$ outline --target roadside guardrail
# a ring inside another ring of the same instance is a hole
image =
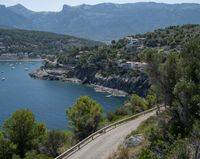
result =
[[[151,112],[156,110],[160,108],[156,106],[156,107],[150,109],[139,113],[125,119],[120,120],[109,125],[104,127],[99,130],[95,132],[89,136],[72,147],[54,159],[66,159],[80,149],[89,143],[96,138],[100,136],[122,124],[132,120],[142,115],[144,115]]]

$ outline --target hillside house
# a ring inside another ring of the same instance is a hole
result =
[[[148,63],[142,62],[129,61],[119,60],[118,62],[118,66],[123,68],[126,69],[139,69],[143,70],[147,64]]]
[[[126,45],[126,49],[129,51],[135,51],[142,50],[144,47],[145,38],[139,38],[127,37],[124,39],[126,39],[128,43]]]

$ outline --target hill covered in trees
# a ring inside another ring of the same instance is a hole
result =
[[[25,30],[21,30],[12,28],[8,28],[5,26],[1,26],[0,29],[0,54],[5,53],[18,53],[22,52],[22,53],[43,54],[49,54],[66,53],[74,49],[75,48],[93,47],[101,45],[103,45],[102,43],[93,41],[91,40],[84,39],[71,36],[52,33],[46,32],[31,31]]]
[[[141,96],[146,97],[148,89],[150,85],[145,69],[149,65],[143,59],[143,52],[149,49],[154,49],[158,50],[164,54],[168,54],[170,51],[174,51],[178,52],[182,51],[183,46],[193,38],[197,37],[200,30],[200,25],[186,25],[184,26],[176,26],[153,32],[144,34],[131,36],[121,39],[118,41],[112,41],[112,44],[103,46],[104,47],[95,48],[89,51],[84,51],[76,50],[72,53],[64,55],[60,54],[51,61],[48,61],[43,68],[43,72],[37,72],[32,76],[37,77],[44,79],[51,79],[64,80],[68,78],[78,78],[82,83],[87,84],[94,84],[110,88],[115,89],[121,90],[129,94],[135,93]],[[60,69],[65,71],[65,76],[55,75],[55,69]],[[154,45],[150,45],[152,40]],[[175,38],[175,40],[171,39]]]
[[[133,131],[129,136],[134,137],[139,134],[143,136],[144,140],[135,146],[122,147],[112,156],[108,159],[117,159],[124,156],[127,158],[152,159],[192,159],[198,159],[200,156],[199,146],[200,148],[200,123],[199,119],[200,103],[200,52],[200,37],[189,39],[189,42],[183,46],[183,49],[179,52],[171,51],[166,54],[164,54],[155,49],[150,49],[143,52],[143,59],[148,62],[147,73],[152,84],[149,93],[154,92],[157,98],[157,104],[161,103],[165,105],[166,108],[164,112],[157,113],[157,116],[151,118],[142,124],[137,131]]]
[[[118,39],[124,37],[128,35],[148,32],[160,28],[162,28],[173,25],[194,24],[200,24],[200,18],[199,16],[200,12],[200,4],[173,4],[151,3],[142,3],[120,4],[102,3],[104,4],[90,5],[86,5],[86,4],[74,7],[66,5],[64,5],[62,10],[57,12],[36,12],[29,10],[23,6],[19,4],[11,7],[0,6],[0,25],[3,25],[15,27],[23,29],[27,29],[53,32],[87,38],[95,40],[106,41],[110,41],[114,39]]]
[[[129,37],[138,38],[144,38],[144,46],[149,47],[153,47],[153,48],[157,47],[158,48],[162,48],[165,50],[173,49],[178,50],[182,49],[190,40],[191,39],[193,39],[199,36],[200,32],[200,25],[196,25],[188,24],[189,25],[177,26],[171,26],[164,29],[158,29],[153,32],[149,32],[144,34],[139,34],[131,36]]]

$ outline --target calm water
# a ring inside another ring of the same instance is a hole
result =
[[[65,82],[57,81],[49,81],[39,80],[33,79],[29,77],[28,73],[35,70],[41,66],[41,62],[21,62],[21,64],[18,62],[0,62],[0,124],[12,114],[16,110],[25,108],[30,109],[34,112],[37,121],[45,122],[49,129],[63,129],[67,128],[67,121],[65,113],[66,108],[73,104],[80,96],[85,95],[89,96],[100,103],[104,107],[104,111],[107,112],[111,111],[122,105],[124,101],[124,98],[110,97],[112,98],[106,98],[107,94],[95,92],[93,89],[86,86]],[[6,77],[6,81],[1,81],[2,77]],[[9,65],[14,64],[14,69]],[[25,72],[25,68],[29,68],[29,70]]]

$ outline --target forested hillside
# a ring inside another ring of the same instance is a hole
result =
[[[5,53],[18,53],[22,52],[22,53],[43,54],[47,54],[66,53],[74,48],[89,47],[93,47],[101,45],[104,45],[101,43],[90,40],[78,38],[72,36],[56,34],[54,33],[44,32],[21,30],[10,28],[6,28],[5,26],[1,26],[3,27],[0,27],[0,54]]]
[[[137,158],[142,159],[189,159],[199,159],[200,155],[199,146],[200,148],[200,124],[199,120],[200,102],[200,62],[199,64],[200,56],[200,37],[194,39],[190,39],[189,43],[183,46],[185,48],[180,52],[169,52],[168,54],[164,54],[153,49],[146,51],[143,56],[145,61],[149,63],[147,70],[148,75],[152,84],[149,93],[154,92],[157,98],[157,105],[165,105],[165,111],[157,112],[157,116],[151,118],[142,124],[137,131],[133,131],[127,138],[126,142],[133,140],[138,135],[142,136],[144,140],[140,140],[139,143],[134,146],[127,145],[124,147],[120,147],[118,151],[108,159],[117,159],[123,156],[133,159]]]
[[[158,111],[156,116],[149,119],[140,126],[137,131],[133,131],[126,139],[125,142],[132,142],[133,144],[126,144],[121,146],[115,154],[111,155],[109,159],[118,159],[124,156],[127,158],[136,159],[134,158],[145,159],[199,159],[200,155],[199,146],[200,148],[200,123],[199,121],[200,101],[200,47],[199,26],[191,25],[180,27],[172,27],[162,30],[158,30],[152,33],[148,33],[143,35],[138,35],[133,37],[147,37],[145,41],[145,45],[150,47],[141,52],[140,58],[149,64],[146,69],[151,85],[148,93],[156,95],[157,107],[161,105],[165,106],[165,111]],[[138,110],[138,106],[143,109],[142,101],[143,103],[145,99],[137,101],[137,105],[134,109]],[[135,140],[137,139],[137,135],[143,136],[141,140],[133,146]],[[168,47],[168,51],[164,52],[159,49],[159,47]],[[123,110],[128,109],[124,106],[121,112],[122,115]],[[119,115],[119,112],[114,113]]]
[[[189,24],[191,25],[177,26],[171,26],[164,29],[158,29],[153,32],[149,32],[144,34],[140,34],[132,36],[130,37],[137,38],[145,38],[144,45],[147,47],[158,47],[162,48],[166,50],[173,49],[179,50],[184,47],[184,45],[188,43],[190,40],[190,39],[198,37],[200,34],[200,25],[195,25]]]
[[[72,53],[66,55],[60,54],[55,58],[52,66],[51,62],[47,62],[45,66],[47,70],[58,67],[58,68],[63,65],[68,72],[64,78],[77,78],[85,84],[94,84],[103,86],[115,89],[121,90],[130,94],[135,93],[141,96],[146,97],[148,89],[150,85],[145,69],[149,65],[143,59],[143,53],[150,49],[154,49],[164,54],[167,54],[172,51],[180,52],[187,42],[192,38],[196,37],[200,30],[200,25],[186,25],[184,26],[176,26],[168,28],[150,33],[140,35],[130,36],[122,39],[118,41],[112,41],[112,44],[97,48],[92,49],[89,51],[83,51],[77,50]],[[56,77],[55,73],[50,72],[48,77],[45,72],[41,73],[45,75],[45,79],[60,79],[60,77]],[[44,79],[43,76],[36,73],[34,76]],[[175,36],[175,42],[171,41]],[[150,45],[152,40],[154,45]]]

